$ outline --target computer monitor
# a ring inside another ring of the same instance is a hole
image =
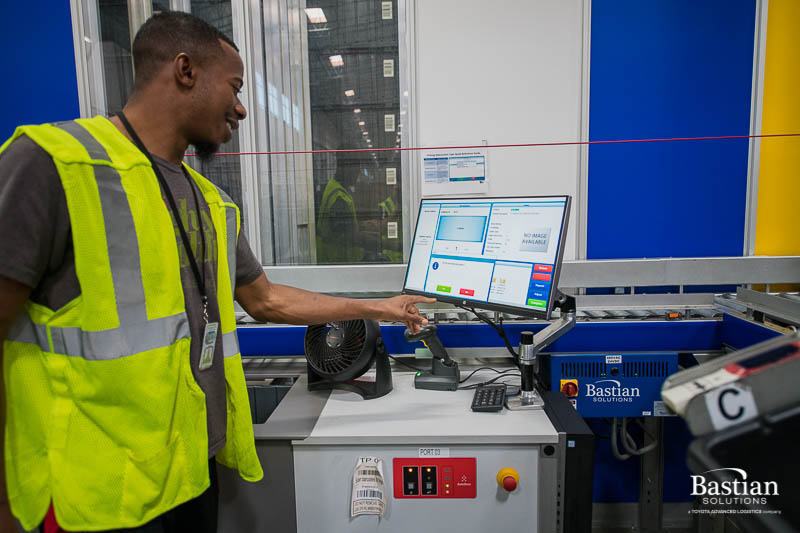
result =
[[[425,295],[447,303],[549,319],[557,289],[572,197],[566,196],[495,197],[440,199],[426,199],[421,202],[403,289],[403,293]]]

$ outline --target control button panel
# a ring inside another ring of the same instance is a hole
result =
[[[476,458],[420,458],[393,458],[394,498],[476,498]]]
[[[403,494],[407,496],[415,496],[419,495],[419,466],[407,466],[402,469],[403,487]]]

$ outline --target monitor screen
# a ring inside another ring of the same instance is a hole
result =
[[[493,197],[445,199],[425,199],[421,203],[404,284],[404,293],[428,295],[444,302],[549,319],[553,300],[556,292],[568,222],[571,196],[549,196],[545,197]]]

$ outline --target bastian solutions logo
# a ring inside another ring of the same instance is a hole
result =
[[[779,488],[776,481],[762,481],[750,479],[747,472],[740,468],[727,467],[709,470],[698,475],[691,475],[692,485],[691,495],[697,498],[699,503],[712,509],[695,510],[691,512],[710,513],[758,513],[767,512],[780,513],[780,511],[759,509],[759,506],[768,506],[770,496],[779,496]],[[720,474],[710,475],[715,472]]]
[[[640,397],[640,389],[637,387],[622,387],[620,381],[611,379],[606,379],[586,384],[586,398],[591,398],[593,402],[600,402],[617,403],[632,402],[634,398]]]

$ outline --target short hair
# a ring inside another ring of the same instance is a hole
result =
[[[186,53],[201,64],[206,60],[220,57],[223,51],[220,41],[226,42],[238,52],[238,48],[232,40],[220,31],[203,20],[190,14],[181,12],[162,12],[151,17],[144,23],[136,34],[132,46],[132,52],[135,75],[135,89],[152,80],[163,65],[171,61],[180,53]]]

